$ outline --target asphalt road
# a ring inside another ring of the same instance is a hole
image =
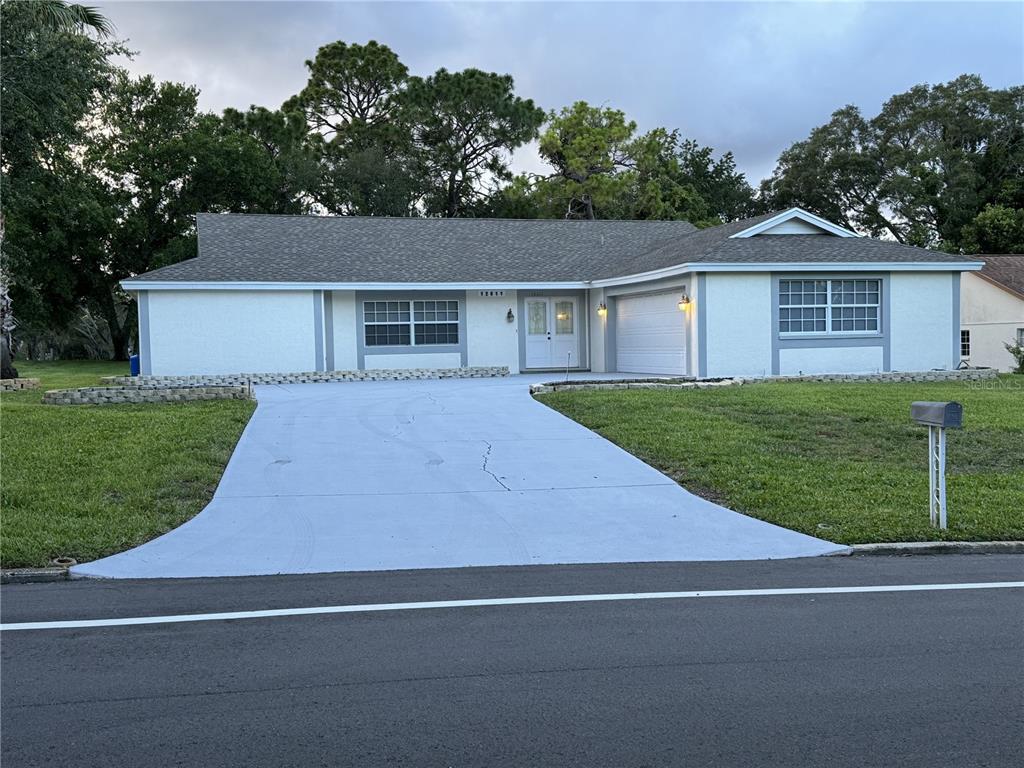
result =
[[[2,633],[2,761],[5,768],[39,765],[512,766],[1018,766],[1024,751],[1024,589],[795,595],[475,607]],[[655,564],[473,569],[200,580],[88,582],[6,586],[0,589],[0,620],[9,623],[426,600],[596,593],[1024,581],[1024,557],[976,556],[837,558],[767,562]]]

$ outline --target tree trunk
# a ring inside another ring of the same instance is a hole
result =
[[[103,301],[102,313],[109,329],[113,352],[113,359],[119,361],[127,361],[129,356],[130,329],[129,314],[125,314],[124,323],[120,322],[118,317],[117,304],[112,294],[108,293]]]
[[[18,378],[18,372],[13,366],[8,337],[5,334],[0,337],[0,378],[5,379],[14,379]]]

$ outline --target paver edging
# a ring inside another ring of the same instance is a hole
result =
[[[251,388],[244,386],[214,386],[166,387],[162,388],[124,385],[105,387],[87,387],[74,389],[50,390],[44,393],[42,403],[49,405],[102,405],[171,402],[185,402],[209,400],[242,399],[253,399]]]
[[[142,387],[246,386],[257,385],[323,383],[362,381],[388,381],[432,379],[492,378],[510,376],[508,366],[474,366],[472,367],[447,368],[377,369],[330,371],[260,373],[247,373],[180,375],[107,376],[101,379],[105,384]]]

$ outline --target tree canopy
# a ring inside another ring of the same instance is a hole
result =
[[[888,100],[875,118],[865,118],[857,107],[847,106],[834,113],[830,121],[782,153],[775,173],[760,186],[763,198],[772,207],[798,205],[868,234],[889,237],[908,244],[956,251],[987,247],[975,236],[995,214],[976,224],[989,205],[1017,211],[1024,207],[1024,86],[1000,90],[987,87],[976,75],[964,75],[943,85],[919,85]]]
[[[512,76],[472,68],[413,75],[395,52],[379,41],[327,43],[307,63],[307,84],[277,110],[257,105],[216,114],[203,111],[195,86],[131,76],[114,62],[129,51],[114,39],[111,24],[93,9],[59,0],[6,0],[0,4],[2,197],[0,336],[9,337],[13,307],[21,337],[64,338],[83,321],[102,324],[109,355],[126,356],[135,330],[131,299],[118,286],[124,278],[196,255],[195,213],[203,211],[457,217],[680,219],[707,226],[797,204],[858,231],[927,247],[974,252],[1024,252],[1024,87],[993,89],[969,74],[936,86],[921,85],[892,97],[873,118],[848,105],[781,154],[775,172],[754,192],[729,152],[717,152],[666,126],[642,131],[623,110],[581,101],[547,112],[516,90]],[[532,145],[546,168],[541,172],[513,175],[512,153]]]

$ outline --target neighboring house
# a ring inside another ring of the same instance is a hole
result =
[[[1024,255],[985,255],[976,257],[985,261],[982,270],[966,275],[961,285],[961,340],[960,357],[967,364],[978,367],[990,367],[1008,371],[1015,369],[1015,360],[1006,349],[1005,344],[1015,342],[1024,345]]]
[[[503,366],[514,372],[562,369],[717,377],[828,372],[914,371],[955,368],[959,361],[960,272],[979,269],[982,262],[859,236],[798,208],[702,230],[681,222],[381,218],[213,214],[198,215],[199,256],[122,282],[138,299],[141,366],[144,375]]]

